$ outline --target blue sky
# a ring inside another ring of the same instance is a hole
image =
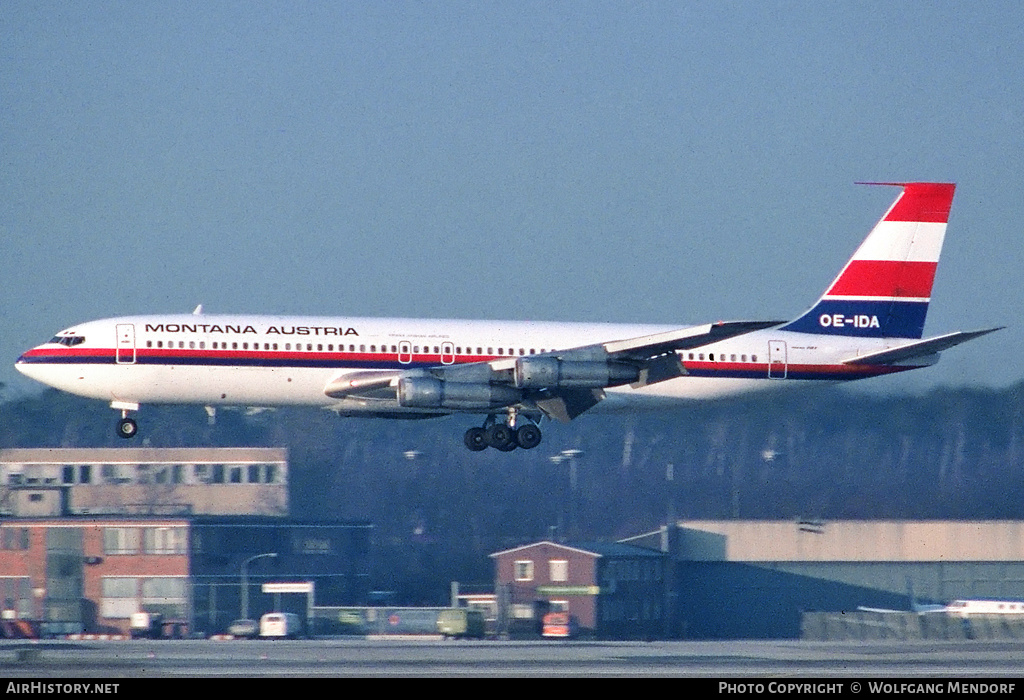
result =
[[[581,320],[691,324],[721,319],[792,318],[812,304],[892,200],[896,190],[855,186],[856,181],[941,180],[959,183],[926,331],[931,334],[1005,324],[1008,329],[946,353],[937,367],[871,385],[890,392],[944,385],[1005,386],[1024,378],[1016,350],[1024,344],[1021,225],[1024,207],[1024,10],[1019,3],[822,2],[371,2],[55,3],[13,0],[0,4],[0,277],[3,281],[0,379],[12,394],[35,389],[11,367],[20,352],[78,321],[134,313],[187,312],[200,302],[210,312]]]

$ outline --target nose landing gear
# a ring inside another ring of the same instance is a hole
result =
[[[135,437],[138,431],[138,429],[136,421],[130,418],[124,417],[118,421],[116,429],[117,435],[122,438],[127,439]]]
[[[118,422],[116,428],[116,432],[118,436],[125,439],[129,439],[135,437],[138,432],[138,427],[136,421],[128,417],[128,411],[137,411],[140,406],[136,403],[118,401],[114,401],[110,404],[113,409],[121,411],[121,418]]]

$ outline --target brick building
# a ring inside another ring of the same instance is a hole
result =
[[[575,618],[584,633],[607,639],[653,638],[663,636],[666,628],[666,556],[660,552],[618,543],[562,544],[544,541],[492,554],[495,564],[496,588],[508,591],[505,612],[510,627],[538,626],[543,614],[549,611],[567,612]]]

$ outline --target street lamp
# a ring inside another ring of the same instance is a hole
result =
[[[249,563],[261,558],[275,558],[279,555],[275,552],[269,552],[252,556],[241,563],[241,619],[248,619],[248,572],[247,568]]]
[[[555,455],[548,458],[553,464],[560,464],[568,462],[569,468],[569,473],[568,516],[569,522],[568,524],[571,535],[575,535],[575,504],[577,488],[577,459],[583,455],[583,451],[578,449],[566,449]]]

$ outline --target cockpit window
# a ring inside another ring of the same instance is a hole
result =
[[[49,341],[51,343],[60,344],[68,347],[72,347],[82,343],[86,340],[84,336],[56,336]]]

